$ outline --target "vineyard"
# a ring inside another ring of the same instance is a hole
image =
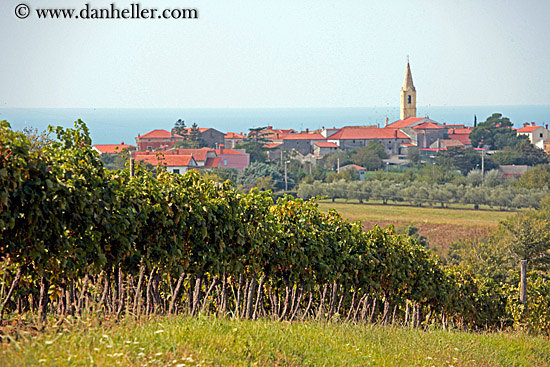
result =
[[[229,183],[220,184],[204,179],[194,170],[183,175],[168,173],[160,167],[154,175],[138,165],[119,171],[107,171],[93,150],[86,126],[79,120],[73,129],[51,128],[52,142],[39,148],[3,121],[0,127],[0,204],[1,314],[36,313],[42,327],[50,314],[59,319],[72,315],[108,316],[116,320],[128,316],[138,318],[147,315],[185,314],[190,316],[209,314],[238,318],[284,320],[325,320],[403,325],[426,328],[430,326],[471,330],[500,330],[514,327],[544,334],[550,334],[550,283],[534,273],[530,276],[528,305],[520,304],[518,286],[499,284],[462,269],[442,266],[437,258],[412,238],[396,234],[392,227],[363,231],[360,223],[349,223],[333,209],[324,214],[313,199],[306,201],[286,196],[275,201],[269,192],[238,193]]]

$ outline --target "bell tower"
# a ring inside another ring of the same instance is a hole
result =
[[[410,67],[409,61],[407,61],[407,66],[406,73],[403,86],[401,92],[401,98],[400,119],[403,120],[410,117],[416,117],[416,90],[413,83]]]

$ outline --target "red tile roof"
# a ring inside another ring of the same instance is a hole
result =
[[[165,162],[171,162],[178,159],[173,157],[192,157],[195,163],[198,162],[205,162],[202,167],[218,167],[221,159],[221,158],[216,155],[221,154],[219,149],[202,148],[198,149],[173,149],[160,152],[164,155]],[[143,160],[156,165],[158,162],[156,156],[158,152],[140,152],[135,155],[135,160]],[[244,153],[231,149],[223,149],[223,155],[244,155]],[[160,155],[162,161],[162,155]]]
[[[283,144],[281,143],[270,143],[265,145],[262,147],[269,149],[273,149]]]
[[[391,129],[408,127],[419,121],[424,119],[425,118],[412,117],[405,119],[396,121],[388,125],[386,128],[391,128]]]
[[[139,161],[143,161],[151,164],[155,166],[160,162],[162,165],[171,166],[169,167],[179,166],[188,167],[193,162],[194,164],[193,156],[189,155],[164,155],[166,156],[159,155],[159,158],[155,155],[150,155],[136,154],[135,159]]]
[[[461,141],[457,139],[440,139],[441,144],[446,147],[448,148],[451,147],[464,147],[465,144]]]
[[[293,134],[289,134],[282,137],[281,140],[326,140],[326,138],[322,135],[318,133],[297,133]]]
[[[541,127],[542,126],[535,126],[532,125],[524,127],[516,130],[518,131],[516,132],[521,132],[519,133],[525,132],[527,133],[532,132],[537,129]]]
[[[527,172],[530,168],[529,166],[525,165],[499,165],[499,170],[502,174],[504,179],[505,178],[517,176],[515,177],[520,176]]]
[[[448,135],[455,134],[467,134],[469,135],[473,130],[474,129],[466,128],[456,128],[454,129],[449,129],[448,133],[450,134]]]
[[[224,138],[229,139],[240,139],[244,138],[244,136],[240,134],[232,132],[228,132],[230,133],[225,134]]]
[[[396,129],[382,128],[343,128],[337,133],[329,137],[330,140],[339,140],[366,139],[364,140],[373,139],[395,139],[396,137],[400,139],[408,139],[408,136]]]
[[[207,158],[207,159],[203,167],[206,168],[220,167],[220,162],[221,158],[219,157],[215,157],[213,158]]]
[[[416,145],[411,143],[402,143],[401,146],[410,147],[416,147]]]
[[[331,142],[317,142],[313,145],[316,145],[321,148],[338,148],[340,147],[336,144]]]
[[[465,145],[471,145],[471,141],[469,137],[469,134],[449,134],[449,138],[454,140],[458,140],[459,141]]]
[[[341,128],[376,128],[374,129],[379,128],[377,125],[346,125]]]
[[[110,153],[120,153],[123,151],[121,150],[126,150],[134,148],[134,146],[122,143],[120,144],[109,144],[97,145],[93,145],[93,148],[97,149],[101,154]]]
[[[366,170],[366,168],[360,166],[355,164],[349,164],[351,165],[347,165],[343,167],[340,167],[340,170],[344,169],[355,168],[357,170]]]
[[[191,127],[185,127],[184,129],[186,134],[189,134],[193,128]],[[201,133],[206,131],[212,128],[202,128],[198,127],[199,132]]]
[[[473,129],[474,128],[463,128],[459,129],[449,129],[449,139],[453,139],[459,141],[465,145],[471,145],[471,141],[469,137],[470,134]]]
[[[162,129],[156,129],[144,134],[139,136],[138,138],[141,139],[145,138],[149,139],[153,139],[155,138],[159,139],[163,139],[172,137],[172,133],[169,131]],[[181,138],[182,138],[182,136],[174,133],[174,137]]]
[[[444,128],[440,126],[429,121],[427,121],[413,127],[413,129],[426,130],[438,129],[442,129]]]
[[[219,149],[213,150],[218,155],[245,155],[245,153],[233,149],[225,148],[224,147],[223,152]]]
[[[206,148],[202,148],[200,149],[181,149],[173,150],[175,154],[182,155],[192,155],[195,160],[195,161],[199,162],[206,161],[208,157],[208,153],[213,151],[213,150]]]
[[[193,157],[195,161],[205,161],[208,157],[208,153],[215,151],[209,148],[193,149],[185,149],[179,148],[177,149],[166,150],[159,152],[167,156],[188,155]],[[151,156],[155,157],[158,152],[139,152],[135,154],[145,156]]]
[[[267,132],[271,132],[283,134],[291,134],[297,132],[293,129],[273,129],[272,127],[268,127],[264,130]]]
[[[277,129],[272,131],[278,132],[284,134],[292,134],[296,132],[294,129]]]

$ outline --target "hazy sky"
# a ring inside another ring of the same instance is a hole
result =
[[[550,104],[550,0],[513,1],[507,0],[390,0],[382,1],[352,0],[132,0],[0,0],[0,107],[344,107],[397,106],[408,54],[420,105],[511,105]],[[113,2],[120,9],[133,2],[141,4],[142,8],[197,8],[199,20],[39,20],[33,12],[25,21],[15,17],[14,10],[19,3],[25,3],[32,9],[43,7],[73,7],[79,9],[89,2],[92,7],[106,7]]]

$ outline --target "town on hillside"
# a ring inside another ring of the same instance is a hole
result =
[[[409,62],[407,63],[404,82],[400,92],[400,119],[390,123],[388,117],[383,128],[376,125],[328,127],[313,130],[297,131],[293,129],[278,129],[271,126],[251,128],[249,132],[223,132],[209,127],[187,126],[179,119],[171,130],[157,129],[136,136],[136,145],[123,144],[93,145],[101,155],[107,156],[128,150],[135,160],[156,166],[160,163],[170,172],[183,173],[191,169],[206,170],[217,168],[234,169],[240,172],[254,162],[278,162],[282,167],[294,160],[303,165],[307,164],[310,170],[327,157],[340,153],[355,152],[369,146],[379,153],[380,161],[371,164],[338,159],[334,170],[338,172],[348,169],[356,170],[360,179],[364,178],[365,171],[405,166],[412,162],[432,162],[442,152],[449,151],[472,150],[485,157],[507,149],[517,151],[515,141],[506,145],[515,136],[529,142],[530,147],[525,148],[525,142],[522,149],[534,149],[535,153],[550,154],[550,132],[547,126],[539,126],[535,122],[525,123],[522,128],[514,129],[510,120],[495,113],[484,122],[478,124],[476,118],[472,126],[434,121],[428,117],[418,117],[416,111],[416,91]],[[530,165],[520,160],[506,159],[498,164],[503,176],[517,176],[526,172]]]

